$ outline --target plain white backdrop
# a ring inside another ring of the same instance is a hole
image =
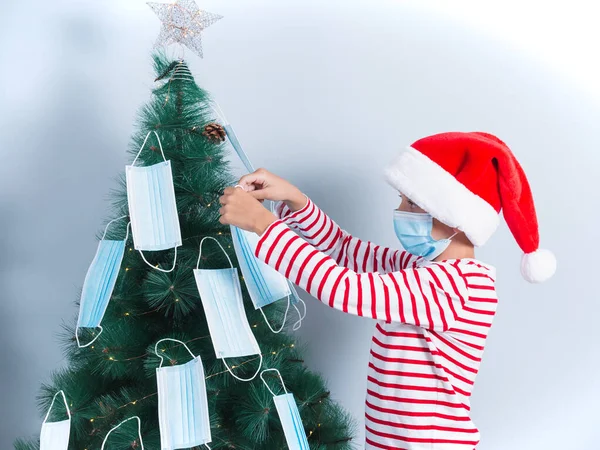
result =
[[[391,215],[398,202],[397,194],[383,182],[382,168],[401,148],[424,135],[451,130],[493,132],[510,145],[529,177],[538,211],[543,246],[555,251],[559,263],[556,277],[544,285],[529,285],[519,277],[520,252],[505,224],[476,256],[498,269],[499,306],[472,398],[473,419],[483,434],[479,450],[594,450],[600,445],[600,337],[597,251],[600,163],[600,104],[597,13],[588,2],[347,0],[343,1],[205,0],[199,6],[226,17],[204,32],[204,60],[185,52],[199,83],[216,97],[253,162],[293,181],[342,227],[358,237],[396,247]],[[127,161],[125,154],[137,109],[148,99],[153,81],[150,53],[161,23],[143,1],[14,0],[0,3],[0,61],[0,151],[0,385],[4,390],[0,407],[0,448],[10,448],[15,437],[38,434],[41,420],[34,403],[40,385],[64,361],[56,339],[61,322],[76,315],[74,303],[97,244],[94,237],[108,213],[107,196]],[[333,396],[355,416],[359,426],[358,449],[363,441],[362,422],[367,361],[373,323],[334,311],[303,294],[308,301],[308,316],[299,334],[307,349],[307,363],[326,377]]]

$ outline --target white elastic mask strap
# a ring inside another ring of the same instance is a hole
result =
[[[262,354],[259,354],[260,359],[259,366],[256,372],[252,377],[247,379],[241,378],[234,374],[231,369],[228,365],[225,360],[225,358],[222,358],[223,363],[226,367],[226,368],[232,376],[236,379],[240,381],[246,382],[254,380],[259,373],[262,366],[263,361],[263,357]]]
[[[163,356],[162,355],[158,353],[158,344],[164,341],[170,341],[177,342],[181,344],[185,347],[192,357],[192,358],[196,358],[196,357],[185,343],[179,340],[171,338],[164,338],[156,342],[155,347],[155,354],[161,359],[160,366],[158,367],[162,367],[164,360]]]
[[[219,119],[225,124],[229,124],[224,114],[217,101],[213,99],[212,99],[210,104],[211,108],[216,114]]]
[[[138,250],[144,261],[147,265],[156,270],[166,273],[172,272],[174,269],[176,265],[177,257],[177,247],[175,247],[175,252],[174,256],[173,265],[169,270],[162,269],[158,267],[154,266],[147,261],[144,255],[142,250]]]
[[[118,428],[124,423],[130,420],[136,419],[138,422],[138,433],[140,440],[141,450],[144,450],[144,446],[141,433],[141,421],[139,417],[138,416],[134,416],[124,420],[110,430],[106,435],[102,443],[101,450],[104,450],[105,445],[108,438],[111,433]]]
[[[111,224],[116,221],[127,217],[129,216],[125,215],[120,217],[119,217],[112,220],[108,222],[105,228],[102,238],[102,240],[104,240],[108,229]],[[127,240],[129,233],[129,226],[130,222],[128,223],[127,234],[125,240]]]
[[[209,236],[205,236],[201,241],[199,247],[199,254],[196,267],[198,270],[202,252],[202,246],[205,239],[213,239],[219,246],[225,254],[228,260],[231,267],[232,268],[234,267],[231,260],[229,256],[218,240],[213,237]]]
[[[56,392],[52,400],[49,408],[45,417],[42,423],[46,423],[47,420],[51,411],[55,400],[59,393],[60,394],[61,394],[65,405],[69,421],[71,419],[71,415],[69,407],[63,390],[59,390],[61,391]]]
[[[99,328],[100,332],[88,343],[82,346],[79,340],[79,336],[78,333],[79,327],[76,327],[76,332],[75,334],[77,343],[79,348],[85,348],[91,345],[92,344],[99,338],[103,331],[103,327],[99,325],[97,328]]]
[[[151,133],[155,134],[158,141],[161,153],[164,161],[166,162],[166,160],[159,135],[154,130],[150,130],[147,134],[140,149],[137,154],[131,165],[132,166],[134,166],[149,137]]]
[[[291,294],[288,294],[287,299],[287,305],[283,320],[283,322],[279,330],[275,331],[272,327],[263,311],[263,307],[259,308],[260,311],[263,317],[269,328],[272,332],[276,334],[280,333],[283,329],[285,325],[291,302],[290,299]]]
[[[299,318],[294,324],[292,328],[293,332],[294,331],[298,330],[301,326],[303,321],[306,316],[307,310],[305,302],[302,299],[298,298],[299,301],[303,306],[304,313],[302,314],[296,305],[292,305],[296,310],[298,312]]]
[[[274,397],[277,395],[271,390],[271,389],[268,384],[265,380],[263,376],[265,372],[272,371],[276,372],[277,373],[279,377],[284,390],[287,395],[288,392],[284,383],[280,372],[276,369],[273,368],[269,369],[265,369],[265,370],[261,372],[260,377],[264,384]]]

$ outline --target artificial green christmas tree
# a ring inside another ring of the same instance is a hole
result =
[[[125,176],[114,193],[111,218],[125,216],[108,227],[106,239],[123,240],[127,234],[125,251],[112,296],[102,320],[102,333],[98,336],[98,330],[76,330],[75,324],[66,326],[61,338],[68,363],[67,368],[54,373],[50,382],[42,386],[39,401],[40,410],[45,415],[55,394],[61,390],[65,393],[71,416],[69,450],[100,449],[107,433],[124,420],[138,417],[144,449],[160,449],[156,368],[161,362],[154,352],[155,344],[166,337],[185,342],[194,355],[200,356],[204,367],[213,449],[271,450],[288,448],[271,394],[258,376],[251,382],[241,382],[232,377],[221,360],[217,359],[193,272],[198,260],[200,240],[208,236],[215,238],[227,252],[235,267],[237,263],[229,227],[219,224],[219,198],[225,187],[234,185],[237,179],[231,172],[225,154],[229,150],[223,129],[214,116],[209,95],[197,86],[184,61],[170,61],[162,52],[153,55],[157,86],[150,101],[139,113],[137,131],[132,140],[130,151],[134,156],[151,130],[160,136],[165,157],[171,164],[182,239],[174,269],[167,273],[173,263],[173,250],[143,253],[152,268],[141,257],[127,231],[128,211]],[[288,390],[294,394],[311,449],[350,450],[353,424],[349,416],[331,399],[322,378],[305,367],[300,350],[291,335],[271,332],[259,311],[254,309],[240,273],[240,279],[248,321],[261,349],[262,369],[278,369]],[[105,449],[142,449],[137,420],[129,420],[110,434]],[[199,265],[204,268],[228,268],[227,257],[212,239],[204,241]],[[173,340],[157,344],[166,364],[179,365],[192,359],[185,347]],[[164,161],[155,134],[151,132],[145,150],[139,154],[138,164],[147,166]],[[258,369],[259,356],[227,360],[228,365],[240,377],[251,377]],[[284,318],[285,301],[279,301],[264,308],[267,320],[277,328]],[[65,420],[68,412],[58,396],[47,421]],[[275,373],[269,370],[263,374],[274,392],[283,393]],[[39,449],[38,439],[16,441],[16,450]],[[76,342],[76,331],[82,342],[96,341],[81,349]]]

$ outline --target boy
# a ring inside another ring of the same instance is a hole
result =
[[[405,251],[381,247],[351,236],[327,216],[307,197],[286,181],[261,169],[240,179],[239,189],[227,188],[221,199],[221,222],[254,231],[260,236],[255,255],[324,303],[344,312],[377,320],[370,356],[366,402],[366,449],[458,449],[473,450],[480,440],[480,432],[470,418],[470,398],[497,303],[494,268],[474,259],[474,247],[483,245],[497,228],[500,210],[524,254],[521,273],[530,282],[542,282],[553,274],[557,263],[550,252],[538,249],[537,221],[530,189],[524,173],[508,147],[495,136],[485,133],[450,132],[438,134],[417,140],[385,169],[386,180],[399,191],[404,200],[394,212],[394,229]],[[257,199],[280,200],[275,215],[263,207]]]

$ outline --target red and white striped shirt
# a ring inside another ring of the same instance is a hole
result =
[[[377,320],[371,348],[365,411],[366,449],[455,450],[473,450],[480,440],[480,432],[470,418],[470,397],[479,368],[486,339],[496,310],[495,269],[472,259],[448,260],[440,262],[431,262],[403,251],[379,246],[353,237],[342,229],[307,197],[307,205],[293,213],[282,201],[276,205],[277,219],[261,234],[255,255],[325,304],[344,312]]]

